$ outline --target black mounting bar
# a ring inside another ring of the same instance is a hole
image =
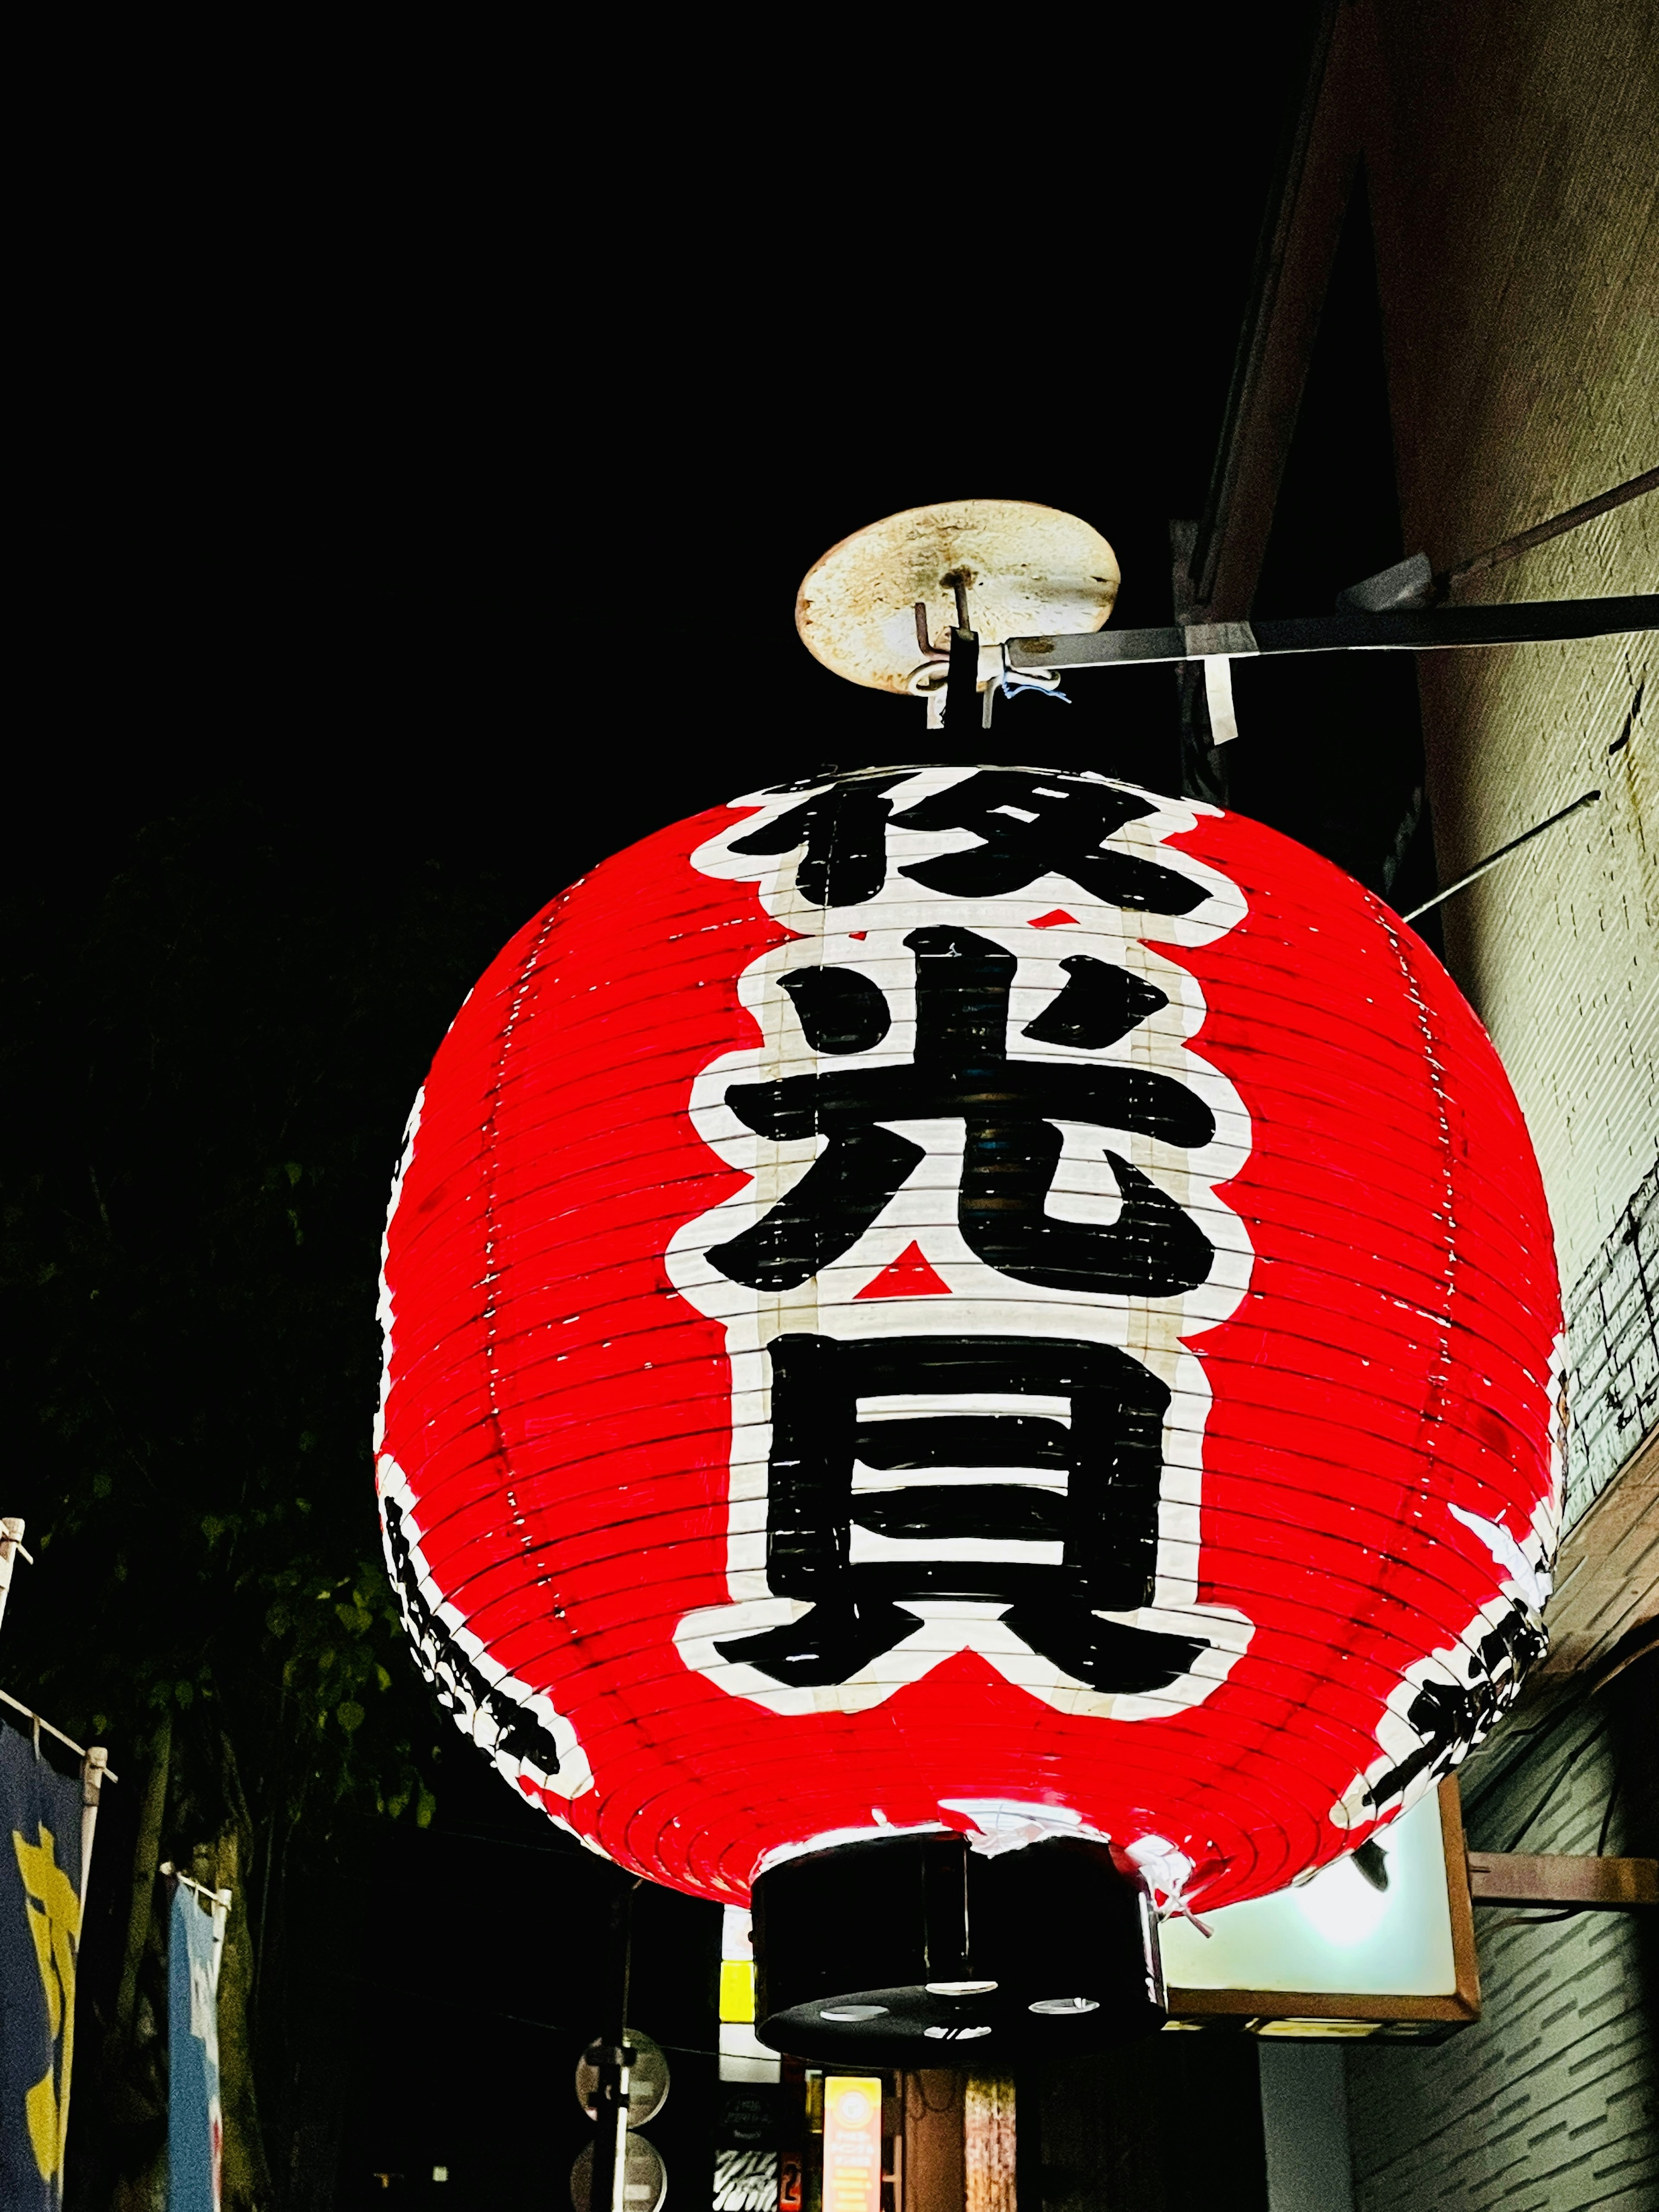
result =
[[[1353,650],[1424,650],[1574,640],[1659,629],[1659,593],[1422,611],[1354,611],[1296,619],[1179,626],[1007,641],[1004,649],[1008,666],[1014,671],[1059,671],[1121,665]]]

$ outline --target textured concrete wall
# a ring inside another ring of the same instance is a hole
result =
[[[1659,463],[1659,10],[1650,0],[1376,0],[1380,92],[1368,149],[1406,541],[1443,568]],[[1431,791],[1443,882],[1591,787],[1606,798],[1505,864],[1444,909],[1449,960],[1493,1035],[1528,1118],[1554,1212],[1562,1278],[1571,1287],[1590,1269],[1659,1150],[1659,702],[1651,638],[1422,657],[1420,677]],[[1550,598],[1659,588],[1659,496],[1652,495],[1481,578],[1462,599]]]
[[[1361,0],[1341,34],[1370,39],[1376,93],[1366,142],[1406,544],[1444,568],[1659,464],[1659,8],[1644,0]],[[1419,678],[1430,792],[1443,882],[1593,787],[1605,797],[1505,863],[1443,909],[1449,962],[1490,1029],[1527,1115],[1552,1204],[1562,1280],[1578,1322],[1573,1350],[1585,1421],[1574,1447],[1572,1508],[1582,1510],[1653,1418],[1632,1208],[1659,1152],[1659,692],[1651,638],[1421,657]],[[1359,2212],[1434,2206],[1437,2212],[1652,2212],[1659,2203],[1650,1970],[1638,1923],[1612,1914],[1507,1928],[1479,1915],[1486,2010],[1482,2022],[1435,2050],[1356,2049],[1347,2055],[1355,2192]],[[1537,1713],[1516,1717],[1472,1776],[1471,1841],[1486,1850],[1595,1850],[1619,1745],[1606,1717],[1611,1692],[1529,1737]],[[1472,583],[1462,603],[1659,590],[1659,497],[1651,495]],[[1650,1717],[1644,1744],[1625,1755],[1656,1765]],[[1624,1848],[1653,1850],[1648,1830]]]

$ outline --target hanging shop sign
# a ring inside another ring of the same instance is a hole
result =
[[[721,1956],[717,2001],[720,2080],[724,2083],[776,2084],[781,2077],[778,2053],[759,2042],[755,2031],[755,1974],[750,1915],[741,1908],[726,1906],[722,1914]]]
[[[74,2050],[76,1978],[82,1913],[83,1786],[80,1778],[62,1776],[41,1757],[37,1743],[0,1721],[0,2201],[12,2212],[55,2212],[61,2203]]]
[[[823,2201],[826,2212],[880,2212],[882,2173],[882,2084],[879,2078],[831,2075],[824,2081]]]
[[[1176,1917],[1162,1930],[1161,1953],[1170,2021],[1188,2030],[1211,2028],[1306,2040],[1359,2037],[1391,2041],[1439,2041],[1480,2017],[1480,1981],[1468,1871],[1456,1778],[1449,1776],[1357,1855],[1345,1856],[1271,1897],[1247,1900],[1201,1916],[1201,1926]]]
[[[1518,1108],[1488,1038],[1434,957],[1382,902],[1317,856],[1249,819],[1083,774],[927,766],[824,776],[748,794],[644,840],[562,894],[502,951],[458,1016],[411,1115],[386,1239],[378,1479],[387,1555],[417,1653],[457,1719],[526,1797],[628,1869],[725,1902],[803,1856],[905,1838],[964,1839],[986,1874],[1034,1844],[1106,1851],[1165,1915],[1259,1898],[1352,1849],[1424,1796],[1490,1728],[1540,1650],[1557,1518],[1559,1305],[1545,1197]],[[1024,2008],[1078,2014],[1088,1992],[1043,1988]]]

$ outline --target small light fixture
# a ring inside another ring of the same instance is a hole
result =
[[[823,2007],[820,2014],[821,2019],[834,2021],[857,2022],[868,2021],[887,2014],[888,2008],[879,2004],[846,2004]]]
[[[431,2171],[431,2179],[434,2183],[447,2183],[449,2177],[449,2170],[447,2165],[434,2165]]]
[[[1091,2013],[1099,2008],[1098,2001],[1085,1996],[1066,1996],[1033,2001],[1027,2008],[1031,2014],[1049,2016],[1072,2016]]]
[[[936,1996],[961,1997],[993,1993],[999,1988],[998,1982],[991,1979],[963,1979],[965,1980],[931,1982],[924,1985],[927,1993]]]

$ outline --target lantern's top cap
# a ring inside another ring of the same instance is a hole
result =
[[[1015,637],[1076,634],[1101,628],[1111,612],[1121,574],[1111,546],[1091,526],[1065,512],[1029,501],[982,499],[949,501],[900,512],[859,530],[828,551],[810,568],[797,593],[796,624],[804,643],[823,665],[854,683],[903,696],[914,693],[928,660],[918,641],[916,605],[926,606],[927,638],[942,643],[957,621],[957,583],[964,586],[970,627],[988,647]]]

